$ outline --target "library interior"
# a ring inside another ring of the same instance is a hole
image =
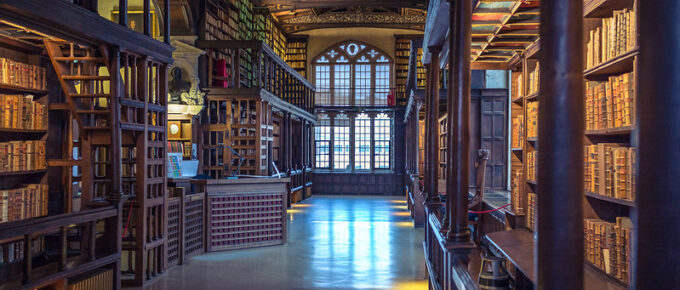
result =
[[[82,290],[163,289],[516,289],[565,290],[680,289],[680,0],[0,0],[0,289]]]

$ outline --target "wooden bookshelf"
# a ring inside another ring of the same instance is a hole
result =
[[[446,163],[447,149],[446,144],[447,146],[447,138],[448,134],[447,127],[447,114],[441,117],[438,121],[439,139],[439,169],[438,171],[439,179],[442,180],[446,179],[446,169],[447,165]]]
[[[254,14],[254,39],[265,42],[282,60],[287,60],[287,48],[288,42],[286,34],[283,31],[278,22],[271,14],[267,8],[262,7],[258,7],[253,10]]]
[[[304,77],[308,78],[307,73],[307,53],[308,37],[300,35],[295,35],[288,38],[288,41],[286,53],[286,60],[289,65]]]
[[[635,103],[639,97],[637,86],[638,48],[635,40],[616,40],[608,52],[603,51],[605,45],[599,46],[599,54],[609,53],[607,57],[599,57],[603,61],[592,61],[599,58],[592,55],[598,46],[594,45],[597,30],[608,21],[634,30],[611,30],[611,34],[624,37],[637,36],[633,24],[629,26],[624,23],[636,22],[625,16],[637,15],[638,1],[626,0],[593,0],[584,2],[585,31],[584,50],[585,54],[583,75],[586,92],[585,98],[586,128],[584,135],[586,141],[585,172],[585,189],[584,218],[600,230],[619,229],[615,243],[623,241],[623,246],[611,246],[612,264],[608,273],[604,269],[600,247],[595,245],[592,240],[596,234],[593,229],[585,228],[586,258],[594,276],[603,281],[612,281],[619,287],[626,286],[629,281],[628,268],[622,272],[617,267],[630,267],[630,212],[635,206],[635,150],[633,133],[637,127],[635,123]],[[518,129],[513,128],[511,181],[513,210],[527,215],[523,227],[533,231],[536,209],[534,204],[538,172],[529,172],[538,167],[529,159],[538,159],[531,155],[538,154],[538,146],[536,109],[539,101],[540,67],[538,60],[541,44],[537,41],[521,56],[512,73],[512,118],[522,118],[526,126],[517,125]]]
[[[409,96],[407,96],[407,84],[410,62],[412,36],[395,35],[395,74],[396,96],[397,103],[405,103]]]

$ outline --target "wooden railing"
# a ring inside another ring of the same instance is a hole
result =
[[[448,242],[442,231],[442,227],[439,216],[440,207],[434,206],[426,207],[427,218],[427,222],[425,226],[425,240],[423,244],[430,284],[430,289],[440,289],[444,290],[455,289],[466,289],[475,290],[479,288],[468,271],[467,258],[453,254],[454,250]]]
[[[284,61],[265,43],[261,41],[211,40],[199,40],[196,46],[206,50],[208,59],[206,73],[210,87],[241,89],[263,89],[283,100],[310,113],[313,113],[315,88],[312,84]]]
[[[4,259],[9,258],[7,244],[23,240],[23,249],[14,249],[13,253],[21,254],[13,257],[13,261],[5,261],[0,268],[0,289],[28,289],[40,287],[59,279],[75,275],[108,265],[114,270],[120,259],[120,249],[116,247],[119,231],[117,219],[119,214],[119,206],[108,206],[97,209],[87,210],[81,212],[57,215],[5,224],[0,224],[0,245],[5,253]],[[52,236],[57,235],[58,241],[56,250],[53,244],[45,242],[45,236]],[[113,283],[120,279],[119,272],[114,271]],[[103,227],[97,225],[103,221]],[[74,242],[79,245],[74,248]],[[37,260],[37,256],[43,257]]]

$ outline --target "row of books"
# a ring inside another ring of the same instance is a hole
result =
[[[587,43],[586,62],[586,67],[591,68],[608,61],[629,51],[635,48],[637,44],[636,20],[635,11],[628,9],[614,11],[613,16],[609,18],[603,18],[600,25],[594,28],[589,31],[589,39]]]
[[[536,208],[537,204],[536,195],[535,193],[528,193],[527,196],[527,220],[526,218],[527,227],[531,230],[535,230],[537,216],[536,215]]]
[[[168,144],[168,153],[182,153],[183,158],[191,158],[192,150],[192,143],[189,141],[169,141]]]
[[[0,223],[11,222],[48,215],[48,189],[47,185],[41,184],[30,184],[21,188],[0,190]]]
[[[306,53],[307,51],[305,46],[299,47],[301,48],[296,48],[290,47],[291,43],[289,43],[289,46],[286,51],[288,55],[295,54],[299,54],[306,55]]]
[[[524,83],[523,74],[520,72],[517,77],[513,80],[512,88],[513,92],[513,100],[521,97],[525,94],[523,94]]]
[[[513,210],[517,211],[521,207],[520,200],[521,189],[523,185],[522,182],[522,169],[520,168],[518,169],[517,169],[512,172],[511,181],[511,198],[512,206]]]
[[[530,95],[539,92],[540,86],[540,63],[537,62],[536,65],[535,69],[529,73],[528,80],[529,81],[528,86],[528,95]]]
[[[296,53],[306,53],[307,42],[305,41],[290,41],[292,42],[288,42],[288,46],[289,50],[300,49],[301,49],[301,52],[293,52]]]
[[[620,199],[634,201],[635,199],[635,187],[636,149],[616,143],[598,143],[600,144],[586,146],[585,151],[585,191]]]
[[[288,54],[287,57],[287,61],[306,61],[306,55],[304,54]]]
[[[623,217],[617,217],[615,224],[598,219],[584,219],[584,254],[587,261],[599,268],[605,272],[629,285],[630,279],[631,251],[631,239],[633,228],[632,222],[629,218]]]
[[[46,159],[46,142],[44,141],[30,140],[32,141],[13,141],[0,143],[0,172],[12,172],[38,170],[43,170],[47,168]]]
[[[527,129],[526,136],[528,138],[534,138],[538,137],[538,108],[539,102],[528,102],[526,106],[527,110],[526,131]]]
[[[511,147],[514,148],[523,148],[524,138],[525,127],[524,122],[524,115],[519,115],[514,117],[513,116],[512,125],[512,134]]]
[[[22,240],[18,241],[0,245],[0,265],[3,264],[12,263],[24,260],[24,241]],[[32,240],[32,247],[31,252],[36,256],[45,253],[45,237],[37,237]]]
[[[47,130],[47,107],[33,100],[33,95],[0,95],[0,107],[3,111],[0,111],[0,128],[38,130]]]
[[[609,77],[608,81],[592,81],[587,83],[585,106],[586,126],[586,130],[599,130],[631,126],[634,124],[635,99],[634,82],[634,77],[633,73],[626,73],[621,75]]]
[[[38,90],[45,90],[47,86],[46,75],[46,68],[36,65],[32,65],[16,61],[6,58],[0,58],[0,84],[3,84]]]
[[[113,270],[111,269],[103,268],[95,271],[94,273],[74,279],[73,280],[69,279],[68,284],[68,290],[88,290],[92,289],[105,290],[113,290],[114,280]]]
[[[530,151],[532,152],[527,152],[526,156],[527,176],[527,180],[530,181],[536,181],[537,179],[537,175],[536,177],[537,171],[537,158],[538,152],[536,151]]]

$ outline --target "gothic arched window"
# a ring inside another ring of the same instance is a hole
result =
[[[321,106],[387,106],[387,101],[391,88],[391,71],[392,61],[383,51],[367,44],[356,41],[345,41],[330,47],[314,58],[313,62],[316,91],[315,104]]]

